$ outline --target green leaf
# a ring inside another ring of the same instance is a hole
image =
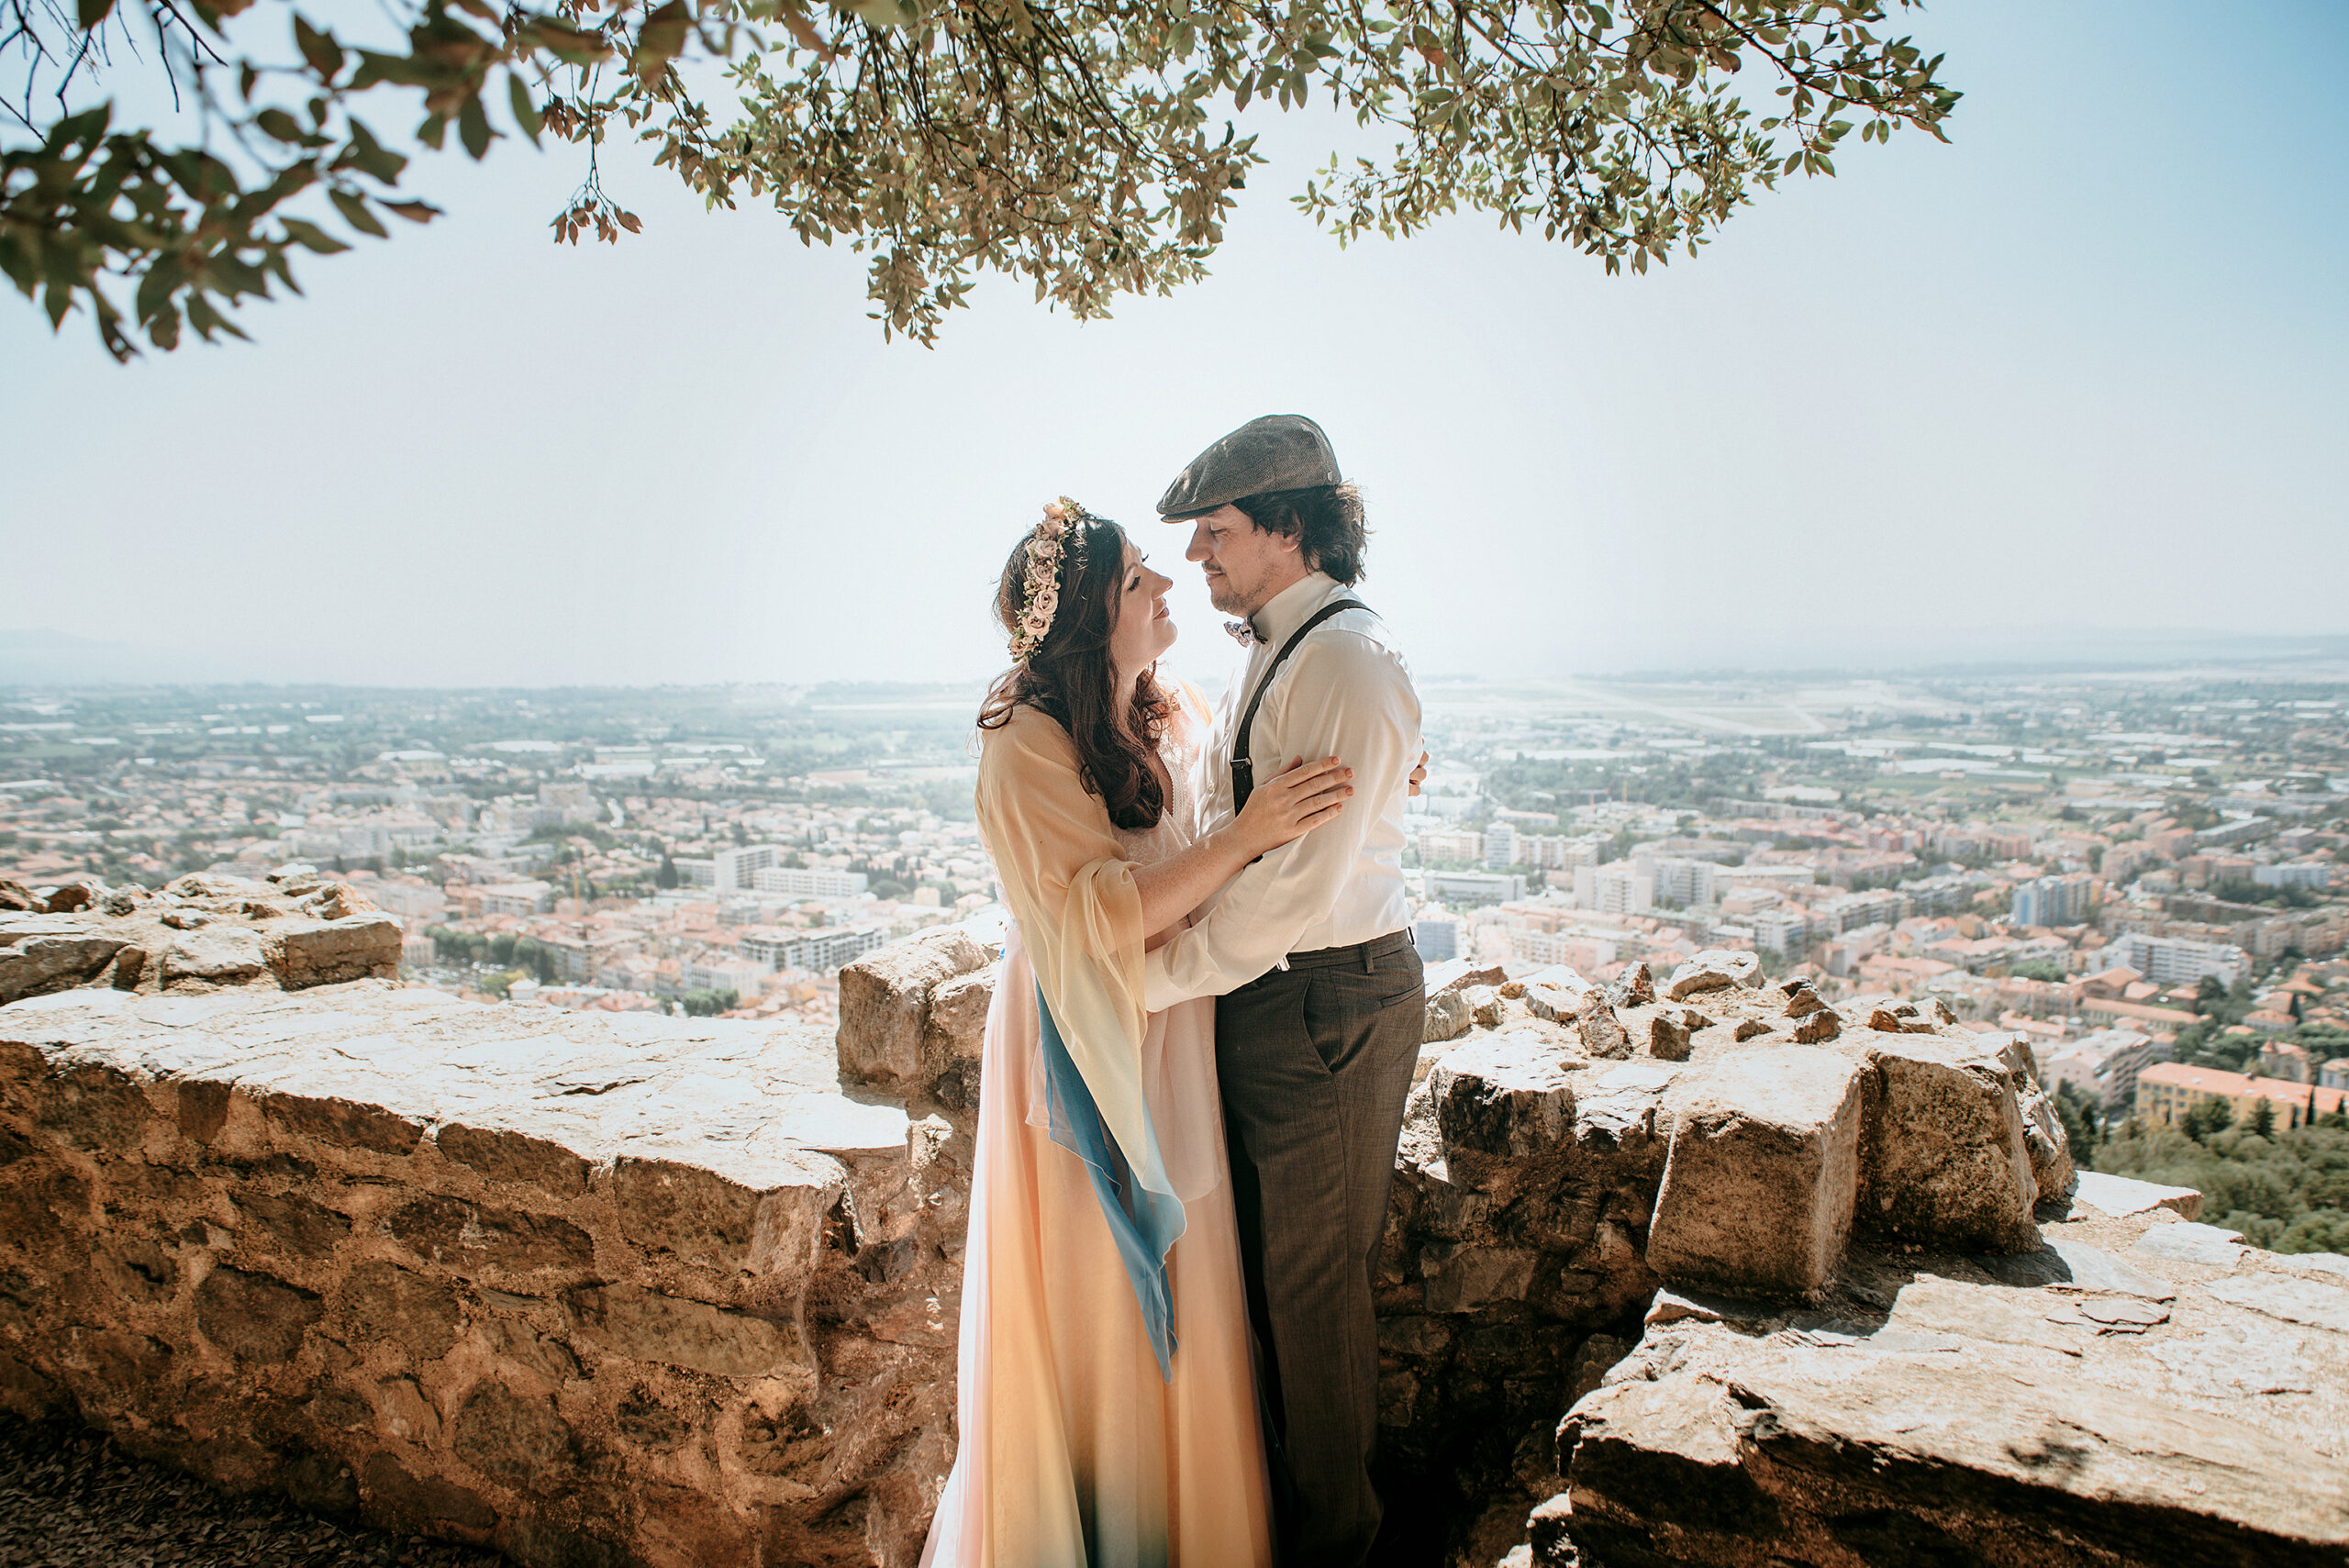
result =
[[[510,106],[518,126],[536,145],[540,144],[543,117],[535,102],[534,96],[519,72],[508,72]]]
[[[255,117],[254,123],[262,132],[280,142],[298,147],[307,139],[308,134],[292,116],[283,109],[273,106],[262,110]]]
[[[305,60],[322,81],[329,83],[340,72],[345,61],[344,51],[328,32],[313,28],[298,12],[294,18],[294,28],[297,46]]]
[[[286,236],[295,242],[316,253],[331,254],[353,249],[350,245],[328,235],[315,225],[300,218],[285,217],[281,222]]]
[[[350,121],[351,132],[348,155],[352,165],[377,181],[387,185],[395,183],[407,161],[406,157],[384,149],[364,123],[354,117]]]
[[[114,0],[78,0],[77,13],[81,28],[85,31],[96,28],[114,9]]]
[[[466,99],[459,114],[459,128],[461,139],[468,154],[477,161],[484,156],[495,135],[480,96],[476,95]]]
[[[330,187],[328,195],[344,217],[354,228],[378,238],[388,238],[388,231],[369,208],[364,198],[356,193]]]
[[[441,214],[442,210],[425,202],[417,200],[394,201],[379,199],[378,205],[407,221],[422,224]]]

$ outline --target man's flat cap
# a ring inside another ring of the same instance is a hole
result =
[[[1215,442],[1188,464],[1158,502],[1156,509],[1165,520],[1180,520],[1203,515],[1242,497],[1276,491],[1343,484],[1328,436],[1312,419],[1294,415],[1275,415],[1254,419]]]

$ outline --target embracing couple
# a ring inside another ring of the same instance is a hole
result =
[[[1366,548],[1361,502],[1316,423],[1278,415],[1246,424],[1195,459],[1159,502],[1245,650],[1218,712],[1155,671],[1174,636],[1161,576],[1122,529],[1063,498],[1014,547],[996,599],[1014,662],[984,706],[976,814],[1014,922],[986,1029],[960,1335],[959,1450],[923,1558],[925,1568],[1349,1568],[1367,1556],[1382,1514],[1371,1480],[1378,1363],[1372,1292],[1399,1129],[1423,1029],[1422,967],[1409,937],[1401,860],[1403,800],[1419,780],[1420,707],[1407,669],[1378,617],[1353,595]]]

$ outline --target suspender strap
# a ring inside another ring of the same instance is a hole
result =
[[[1231,768],[1235,815],[1245,806],[1253,788],[1252,762],[1249,755],[1252,726],[1266,692],[1280,668],[1310,631],[1331,617],[1346,610],[1367,609],[1360,601],[1349,598],[1329,603],[1306,621],[1277,651],[1256,688],[1235,731]]]

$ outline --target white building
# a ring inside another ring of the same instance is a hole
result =
[[[792,897],[853,897],[864,895],[870,886],[867,873],[841,872],[826,868],[800,868],[772,866],[751,873],[751,886],[756,892]]]
[[[1800,959],[1808,950],[1810,937],[1810,922],[1807,913],[1799,909],[1766,908],[1753,912],[1749,918],[1757,950],[1772,951],[1789,959]]]
[[[2247,969],[2248,958],[2243,950],[2230,945],[2132,933],[2119,938],[2107,948],[2103,961],[2109,966],[2116,964],[2134,970],[2159,985],[2199,983],[2204,977],[2213,977],[2229,985]]]
[[[1514,825],[1506,821],[1496,821],[1486,829],[1483,844],[1483,862],[1488,871],[1502,872],[1517,862],[1518,836]]]
[[[1508,902],[1525,896],[1525,879],[1520,875],[1488,873],[1456,873],[1432,872],[1426,874],[1427,896],[1439,902],[1476,905]]]
[[[750,891],[790,897],[853,897],[866,893],[870,883],[866,874],[818,867],[796,867],[784,863],[796,853],[790,847],[769,844],[737,847],[719,851],[711,858],[708,885],[720,894]],[[680,873],[686,872],[688,862],[677,861]]]
[[[2332,868],[2330,863],[2321,862],[2298,862],[2273,865],[2255,866],[2253,871],[2253,881],[2256,885],[2280,887],[2299,886],[2317,890],[2329,889],[2332,884]]]
[[[1653,886],[1652,876],[1640,859],[1577,868],[1575,872],[1575,901],[1579,906],[1605,914],[1642,914],[1653,908]]]
[[[1690,857],[1635,856],[1634,860],[1647,862],[1651,902],[1668,902],[1684,907],[1715,903],[1718,868],[1713,862]]]

